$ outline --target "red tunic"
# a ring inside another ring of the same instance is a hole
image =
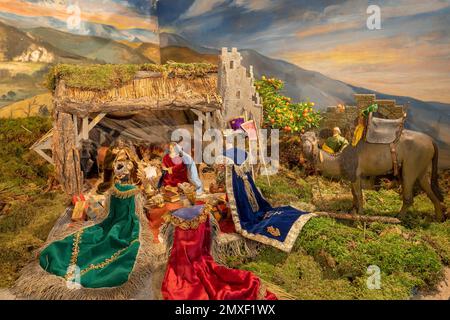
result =
[[[182,161],[181,157],[176,157],[172,159],[168,154],[163,157],[163,166],[168,168],[172,168],[172,174],[166,171],[163,181],[163,185],[166,186],[176,187],[180,183],[188,182],[187,169],[185,165]]]

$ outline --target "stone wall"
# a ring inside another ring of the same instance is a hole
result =
[[[354,129],[356,125],[356,120],[358,117],[358,107],[354,106],[346,106],[344,111],[340,108],[336,107],[328,107],[327,111],[322,114],[323,118],[320,124],[320,133],[321,138],[325,138],[331,136],[331,132],[334,127],[338,127],[341,129],[342,135],[348,139],[351,138]]]
[[[397,105],[395,100],[390,100],[376,99],[376,94],[354,94],[356,106],[337,106],[329,107],[326,111],[322,113],[323,119],[320,125],[320,134],[322,138],[324,138],[330,135],[332,128],[337,127],[341,129],[342,133],[347,139],[351,139],[354,129],[357,124],[357,119],[360,112],[369,106],[375,103],[379,107],[378,112],[383,116],[390,119],[402,118],[404,111],[404,106]]]
[[[230,53],[227,48],[222,48],[219,65],[218,86],[218,92],[223,100],[223,119],[227,122],[237,117],[244,116],[248,119],[254,119],[259,127],[262,122],[263,110],[261,100],[255,89],[253,71],[252,67],[248,70],[241,64],[242,58],[241,54],[233,47]]]

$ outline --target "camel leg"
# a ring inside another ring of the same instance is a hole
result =
[[[356,213],[358,209],[358,198],[357,193],[355,189],[354,183],[351,183],[352,201],[352,212],[354,212]]]
[[[405,216],[408,209],[412,206],[414,201],[413,198],[413,190],[414,184],[417,179],[417,175],[407,174],[404,173],[408,171],[407,170],[403,170],[403,183],[402,187],[403,191],[403,204],[399,214],[400,218]]]
[[[427,195],[434,205],[436,218],[439,222],[443,221],[443,212],[441,204],[439,200],[434,193],[431,187],[431,183],[427,174],[423,174],[419,179],[419,182],[421,187]]]
[[[361,185],[361,179],[358,177],[355,182],[352,182],[351,186],[353,197],[353,201],[354,205],[356,201],[356,210],[357,214],[362,214],[363,212],[363,195]]]

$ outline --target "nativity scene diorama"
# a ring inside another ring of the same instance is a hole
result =
[[[269,246],[286,253],[291,251],[304,226],[312,219],[322,216],[368,222],[400,223],[398,218],[361,215],[363,204],[362,188],[371,178],[388,174],[401,177],[404,215],[413,200],[413,186],[417,182],[433,203],[437,221],[445,220],[445,211],[441,203],[443,199],[437,183],[437,146],[429,136],[402,128],[407,114],[405,108],[369,94],[355,95],[357,103],[345,132],[331,122],[326,132],[317,130],[307,131],[286,125],[281,129],[301,135],[303,159],[315,173],[344,178],[350,183],[353,196],[354,214],[312,212],[289,205],[275,206],[268,201],[256,184],[255,177],[262,174],[270,181],[266,163],[252,163],[252,153],[262,151],[258,135],[279,117],[296,117],[265,108],[257,89],[264,84],[278,88],[275,79],[264,79],[264,83],[255,83],[252,69],[241,65],[242,57],[237,50],[223,48],[218,65],[169,63],[164,65],[92,65],[86,66],[56,65],[52,70],[54,114],[54,128],[33,145],[33,149],[54,165],[57,180],[73,201],[53,228],[45,244],[30,263],[24,267],[12,290],[19,297],[35,299],[157,299],[180,300],[261,300],[292,299],[290,295],[274,283],[264,281],[252,272],[226,267],[227,258],[235,256],[255,257],[262,248]],[[216,129],[226,138],[240,137],[245,143],[241,146],[225,143],[214,164],[196,163],[195,141],[173,141],[171,133],[180,127],[195,136],[195,123],[200,125],[200,138],[205,130]],[[85,80],[103,68],[105,88],[101,91],[91,88]],[[311,104],[304,104],[301,115],[310,122]],[[341,110],[329,110],[337,114],[348,114]],[[426,175],[431,167],[431,179]]]

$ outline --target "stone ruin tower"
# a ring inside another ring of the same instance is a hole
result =
[[[253,69],[251,66],[248,71],[241,63],[242,57],[235,47],[229,53],[228,48],[222,48],[219,65],[218,76],[218,92],[223,101],[223,119],[227,122],[235,118],[243,116],[248,120],[253,119],[259,128],[261,128],[263,113],[262,103],[254,85],[254,80]]]

